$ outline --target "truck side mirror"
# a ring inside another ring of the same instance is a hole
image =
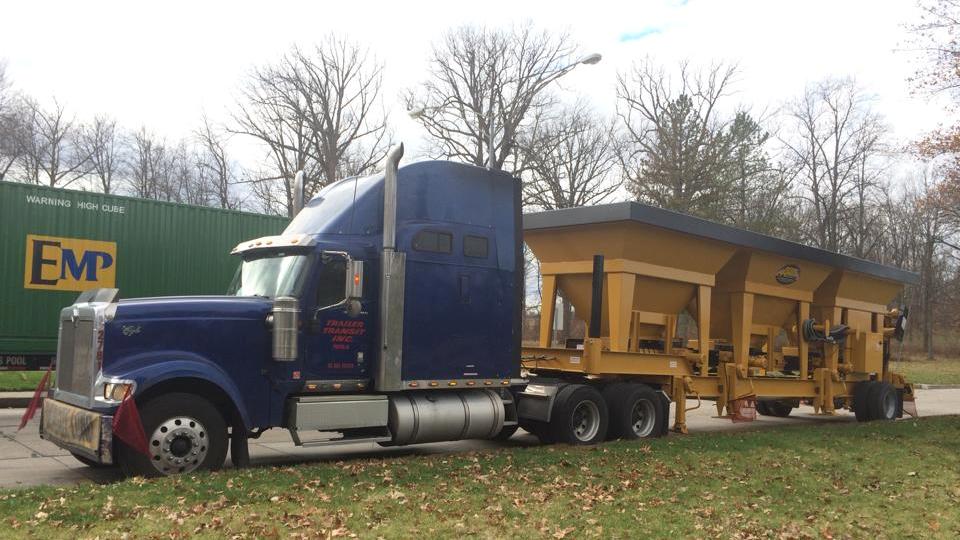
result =
[[[346,300],[360,300],[363,296],[363,261],[348,259],[347,266],[345,293]]]

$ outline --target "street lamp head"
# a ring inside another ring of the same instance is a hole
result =
[[[602,59],[602,55],[598,53],[592,53],[582,58],[579,63],[583,64],[592,65],[599,63]]]

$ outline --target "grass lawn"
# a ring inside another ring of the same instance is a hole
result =
[[[45,371],[0,371],[0,391],[32,391],[36,389]]]
[[[891,370],[905,374],[908,381],[915,383],[938,384],[960,384],[960,357],[945,357],[928,360],[920,356],[905,356],[903,361],[891,361]]]
[[[791,426],[754,432],[674,436],[648,442],[615,442],[596,447],[542,446],[461,454],[368,459],[251,469],[147,481],[136,479],[109,485],[0,491],[0,534],[41,538],[144,537],[306,537],[357,536],[365,538],[454,537],[588,538],[701,537],[710,538],[957,537],[960,527],[960,415],[889,423]]]

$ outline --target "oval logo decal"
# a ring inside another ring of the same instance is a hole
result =
[[[777,282],[784,285],[789,285],[794,283],[799,279],[800,270],[798,266],[790,264],[791,265],[786,265],[779,269],[775,277]]]

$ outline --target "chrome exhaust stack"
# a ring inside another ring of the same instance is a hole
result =
[[[296,172],[292,188],[292,212],[291,217],[295,217],[302,209],[304,205],[304,170],[300,170]]]
[[[405,272],[405,253],[396,251],[397,184],[399,162],[403,155],[404,149],[402,143],[391,149],[386,158],[384,174],[384,198],[383,247],[381,259],[380,308],[380,351],[374,388],[378,391],[397,391],[403,389],[401,375]]]

